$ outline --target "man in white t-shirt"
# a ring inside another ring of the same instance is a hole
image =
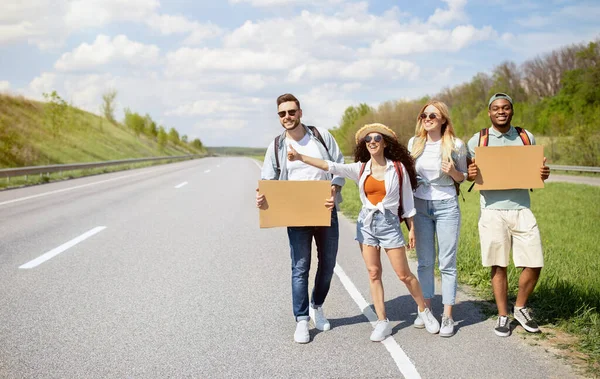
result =
[[[343,163],[344,158],[334,138],[327,130],[301,124],[302,111],[298,99],[289,93],[278,97],[277,102],[279,120],[285,131],[272,142],[267,149],[261,173],[261,180],[331,180],[331,198],[327,200],[324,206],[331,210],[331,227],[287,227],[292,262],[292,288],[293,312],[297,323],[294,338],[297,343],[306,343],[310,341],[309,331],[310,309],[314,312],[314,322],[317,329],[325,331],[330,329],[330,324],[323,313],[323,303],[329,290],[337,255],[339,235],[337,212],[336,206],[341,202],[341,188],[346,181],[340,177],[333,177],[328,173],[299,161],[287,161],[287,150],[289,145],[302,154],[327,160]],[[313,237],[316,243],[318,254],[318,264],[312,296],[309,305],[308,284],[309,271],[311,263],[311,250]],[[261,209],[266,203],[265,196],[257,192],[256,197],[256,206]]]

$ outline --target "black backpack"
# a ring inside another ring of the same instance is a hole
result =
[[[280,170],[280,165],[278,153],[281,135],[278,135],[274,140],[274,149],[276,165],[276,174],[279,179],[281,168]],[[316,127],[314,126],[307,126],[322,144],[325,148],[328,154],[329,152],[327,146],[323,138]]]

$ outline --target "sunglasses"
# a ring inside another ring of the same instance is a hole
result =
[[[428,114],[423,113],[419,116],[421,120],[424,120],[429,118],[430,120],[434,120],[439,117],[436,113],[432,113]]]
[[[384,138],[380,135],[378,134],[374,136],[368,135],[364,138],[364,139],[366,143],[370,143],[373,140],[378,143],[382,141],[381,140]]]
[[[277,112],[278,116],[281,118],[285,117],[287,112],[290,116],[295,116],[298,110],[297,109],[293,109],[291,110],[285,111],[281,111]]]

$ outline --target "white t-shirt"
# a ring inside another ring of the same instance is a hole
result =
[[[415,167],[418,174],[419,175],[428,181],[431,181],[438,178],[442,174],[441,167],[441,140],[434,142],[426,142],[423,152],[417,159],[415,163]],[[456,191],[454,186],[442,186],[420,185],[415,192],[414,196],[421,199],[430,200],[440,200],[452,198],[456,196]]]
[[[299,161],[289,161],[286,163],[288,172],[288,180],[328,180],[326,171],[319,169]],[[320,152],[316,141],[311,139],[308,133],[306,133],[302,140],[298,142],[290,138],[286,138],[285,142],[290,145],[299,153],[304,155],[321,159],[324,159]]]

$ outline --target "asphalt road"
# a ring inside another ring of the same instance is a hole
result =
[[[325,309],[333,328],[327,332],[311,331],[311,343],[302,346],[293,342],[294,322],[291,310],[289,253],[285,228],[260,229],[254,199],[259,173],[258,163],[248,158],[209,158],[0,192],[0,378],[402,378],[571,378],[576,376],[563,362],[519,335],[519,326],[510,338],[498,338],[493,332],[494,320],[487,320],[478,311],[477,301],[460,292],[455,312],[457,335],[446,339],[412,327],[416,305],[384,258],[384,278],[388,315],[394,326],[393,335],[382,343],[369,342],[372,312],[369,303],[368,277],[354,238],[354,223],[341,216],[338,264]],[[442,312],[439,294],[433,302],[436,316]]]

